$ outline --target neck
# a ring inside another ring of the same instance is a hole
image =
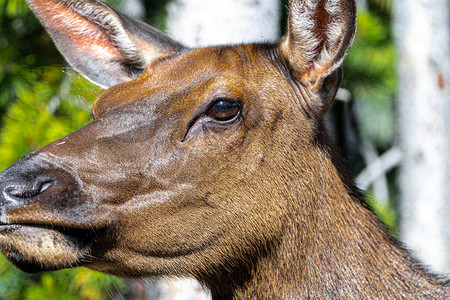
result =
[[[309,298],[326,299],[372,298],[389,299],[430,297],[434,299],[447,299],[450,294],[449,288],[427,273],[410,258],[406,251],[401,248],[394,239],[389,236],[376,217],[358,197],[356,190],[352,188],[335,166],[334,160],[325,152],[319,152],[318,169],[314,173],[318,178],[309,182],[321,182],[316,188],[299,183],[290,185],[297,189],[289,193],[293,195],[299,195],[286,219],[284,234],[279,240],[272,243],[254,257],[247,259],[253,263],[236,267],[231,273],[225,272],[218,281],[220,285],[209,285],[214,299],[276,299]],[[311,194],[307,198],[311,201],[305,202],[305,190],[309,190]]]

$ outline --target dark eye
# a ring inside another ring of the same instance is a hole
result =
[[[207,110],[206,115],[218,121],[225,122],[225,121],[229,121],[233,119],[238,115],[241,110],[241,104],[238,102],[233,100],[227,99],[220,99],[212,104],[212,106]]]

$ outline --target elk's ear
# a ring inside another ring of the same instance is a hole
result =
[[[148,25],[119,13],[99,1],[93,0],[26,0],[30,7],[50,34],[59,50],[70,64],[78,71],[93,82],[103,87],[108,87],[137,77],[149,62],[166,53],[180,51],[183,47],[172,39]]]
[[[282,56],[286,59],[296,79],[300,81],[313,94],[310,98],[313,103],[308,103],[308,107],[313,110],[314,114],[320,116],[328,109],[332,102],[342,79],[341,65],[353,41],[356,28],[356,9],[354,0],[291,0],[289,5],[288,34],[281,42],[280,47]]]

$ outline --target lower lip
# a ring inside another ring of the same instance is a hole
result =
[[[1,224],[0,227],[0,234],[4,233],[8,233],[21,228],[23,227],[23,225],[13,224]]]

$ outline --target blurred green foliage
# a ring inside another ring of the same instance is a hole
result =
[[[359,11],[358,18],[358,31],[353,45],[345,62],[344,70],[345,74],[344,79],[343,86],[351,92],[354,98],[353,105],[357,105],[359,120],[360,132],[362,136],[380,148],[387,149],[393,142],[396,131],[395,120],[394,99],[397,90],[396,63],[396,51],[390,33],[390,29],[381,17],[368,11]]]
[[[351,92],[351,101],[342,105],[346,107],[338,112],[346,111],[347,115],[341,116],[340,123],[351,120],[355,137],[351,140],[347,138],[353,134],[344,130],[340,131],[341,135],[346,135],[347,140],[340,145],[347,150],[345,154],[350,158],[356,174],[366,167],[363,144],[370,144],[377,153],[382,153],[389,149],[395,142],[397,132],[395,99],[398,87],[396,49],[393,43],[392,24],[392,0],[367,0],[363,1],[368,8],[358,10],[358,16],[357,33],[352,47],[344,63],[344,78],[342,86]],[[396,183],[396,169],[385,175],[388,183],[389,199],[378,199],[372,188],[366,190],[365,197],[367,202],[394,235],[397,235],[398,217],[396,209],[398,194]]]
[[[374,196],[373,191],[369,190],[366,194],[366,201],[379,218],[387,227],[391,235],[398,236],[398,219],[399,217],[396,209],[394,209],[392,203],[388,201],[380,201]]]
[[[62,58],[53,46],[49,47],[50,41],[49,37],[45,34],[44,30],[35,17],[30,13],[23,0],[0,0],[0,83],[0,113],[3,115],[11,103],[15,101],[18,91],[27,89],[31,83],[36,81],[42,73],[41,67],[50,65],[52,62],[62,64]]]
[[[53,141],[73,131],[86,124],[89,120],[91,103],[99,93],[100,89],[94,86],[78,75],[70,76],[62,72],[61,65],[52,67],[41,67],[35,81],[29,81],[27,85],[16,89],[16,101],[10,105],[8,111],[3,117],[3,127],[0,133],[0,154],[0,169],[4,169],[24,155]]]
[[[45,273],[37,275],[30,275],[19,271],[4,262],[0,263],[0,274],[1,278],[0,285],[0,299],[17,300],[55,300],[59,299],[63,300],[91,300],[112,299],[120,293],[126,291],[127,288],[124,282],[112,276],[108,276],[98,272],[91,271],[85,268],[71,269]]]
[[[26,6],[24,0],[0,0],[0,172],[22,156],[79,128],[90,121],[90,106],[101,91],[78,75],[66,70],[63,59],[42,27]],[[352,100],[344,105],[351,116],[356,115],[356,130],[359,138],[368,141],[381,152],[392,146],[396,129],[394,111],[394,100],[397,84],[395,69],[396,61],[390,26],[390,14],[391,0],[368,0],[368,10],[359,12],[357,37],[344,66],[345,74],[343,86],[351,92]],[[3,259],[0,259],[0,299],[110,299],[127,290],[125,282],[112,276],[108,276],[82,268],[32,275],[20,272]],[[165,27],[166,5],[170,0],[144,1],[146,21],[162,29]],[[395,229],[397,217],[392,206],[393,200],[378,203],[372,193],[368,191],[367,198],[369,203],[389,227]],[[116,8],[120,8],[121,0],[107,1]],[[359,156],[361,168],[365,165]],[[288,0],[281,0],[284,7]],[[282,21],[286,21],[285,13]]]

